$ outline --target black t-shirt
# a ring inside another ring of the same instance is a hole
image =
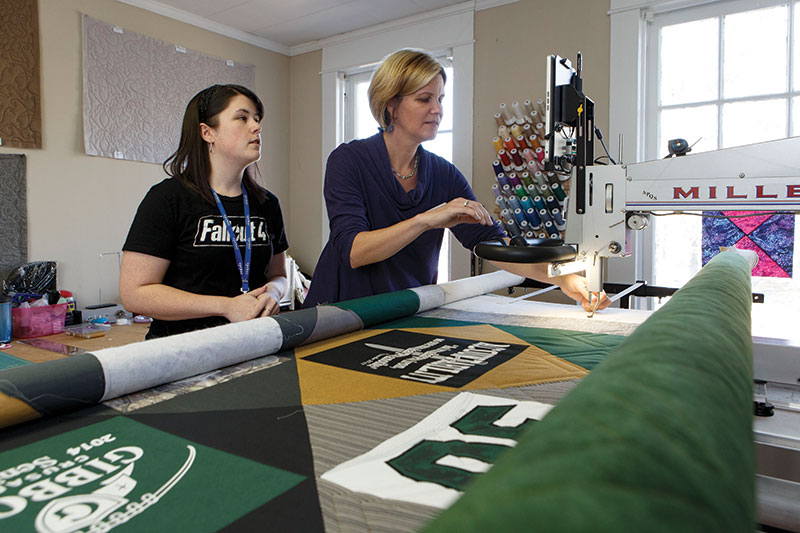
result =
[[[173,178],[168,178],[151,188],[139,206],[122,250],[137,252],[169,260],[170,264],[164,276],[163,284],[197,294],[232,297],[241,294],[241,279],[230,238],[223,218],[217,207]],[[274,195],[266,190],[266,199],[261,202],[249,195],[252,241],[251,263],[249,286],[253,290],[265,284],[270,261],[273,256],[288,249],[279,201]],[[224,317],[217,316],[198,319],[176,321],[154,320],[147,338],[159,337],[228,323]],[[245,255],[244,211],[243,196],[233,197],[219,196],[239,241],[242,260]]]

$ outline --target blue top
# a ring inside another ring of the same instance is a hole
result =
[[[392,172],[387,150],[382,135],[378,133],[372,137],[340,145],[329,155],[326,171],[324,191],[330,226],[330,236],[316,266],[310,290],[303,307],[309,307],[435,283],[438,272],[438,258],[443,236],[443,229],[428,230],[389,259],[354,269],[350,267],[350,254],[354,238],[358,233],[389,227],[458,197],[475,200],[475,196],[463,175],[454,165],[420,147],[416,188],[406,193]],[[464,223],[450,229],[465,248],[472,250],[481,241],[503,238],[503,234],[499,227]]]

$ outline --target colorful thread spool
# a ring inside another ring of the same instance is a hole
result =
[[[532,227],[532,229],[537,230],[541,228],[542,224],[541,220],[537,214],[536,210],[532,208],[525,210],[525,215]]]
[[[516,139],[516,143],[520,150],[530,149],[530,147],[527,142],[524,135],[520,134]]]
[[[548,221],[548,222],[544,224],[545,229],[547,232],[549,237],[552,238],[559,239],[561,236],[559,232],[555,226],[552,222]]]
[[[519,175],[519,177],[523,185],[525,186],[526,190],[529,190],[529,188],[533,183],[530,176],[530,172],[524,171]]]
[[[551,213],[551,217],[555,226],[559,230],[564,230],[566,227],[566,222],[561,213],[559,209],[554,209]]]
[[[506,151],[510,153],[511,150],[515,150],[517,147],[513,140],[510,136],[503,138],[503,144],[505,147]]]
[[[530,166],[528,164],[532,161],[536,161],[536,159],[533,151],[529,148],[525,148],[522,152],[522,154],[526,161],[526,166]]]
[[[508,236],[516,236],[520,235],[520,231],[518,226],[517,226],[516,221],[512,218],[504,221],[507,229]]]
[[[539,162],[542,163],[544,162],[544,156],[545,158],[544,150],[540,147],[536,149],[535,148],[534,153]]]
[[[517,209],[521,209],[521,205],[519,199],[515,194],[511,194],[510,196],[507,196],[507,200],[511,210]]]
[[[508,174],[508,181],[512,188],[516,191],[517,187],[522,185],[522,183],[520,179],[517,174],[512,172],[513,173]]]
[[[509,210],[509,206],[507,202],[505,197],[501,194],[501,195],[495,198],[495,202],[496,206],[500,208],[501,210],[505,210],[507,211]]]
[[[537,210],[541,210],[546,209],[546,206],[543,199],[540,195],[537,195],[533,196],[532,200],[537,209]]]
[[[504,103],[499,103],[500,112],[502,113],[505,125],[509,126],[514,123],[514,118],[508,106]]]
[[[508,153],[504,150],[500,150],[498,153],[498,157],[504,167],[509,166],[509,168],[511,164],[511,160]]]
[[[511,184],[506,174],[502,173],[501,173],[500,174],[496,176],[496,180],[501,190],[501,193],[504,189],[504,185],[509,185],[511,188]]]
[[[558,201],[554,196],[550,195],[545,198],[545,203],[548,209],[551,211],[555,209],[559,209],[560,205]]]
[[[517,149],[513,149],[508,152],[511,158],[511,159],[515,166],[523,166],[524,168],[524,163]]]
[[[497,159],[493,161],[492,165],[494,172],[496,176],[502,173],[503,173],[503,167],[502,163],[498,160]]]
[[[523,106],[527,114],[534,110],[532,103],[530,99],[527,99],[523,101]]]
[[[513,187],[514,192],[517,197],[521,200],[522,198],[527,196],[527,193],[524,187],[520,184]]]
[[[514,101],[512,104],[512,109],[515,118],[516,124],[521,125],[525,123],[525,119],[521,109],[518,101]]]
[[[498,136],[500,139],[504,139],[504,138],[509,136],[509,131],[507,126],[503,125],[498,128]]]
[[[503,126],[504,126],[504,122],[502,117],[500,113],[495,113],[494,117],[497,125],[498,127]]]
[[[499,137],[496,136],[492,138],[492,143],[494,147],[497,152],[504,149],[504,145],[502,141],[501,141]]]
[[[563,187],[557,182],[552,184],[551,182],[550,187],[553,193],[560,202],[564,202],[563,201],[566,197],[566,192],[565,194]]]
[[[519,199],[523,209],[526,211],[529,209],[533,209],[534,205],[530,197],[526,195],[522,197]]]

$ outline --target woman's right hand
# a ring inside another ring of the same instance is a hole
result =
[[[267,292],[267,285],[263,286],[229,299],[226,311],[224,315],[230,322],[239,322],[248,320],[260,316],[265,307],[269,302],[271,297]]]

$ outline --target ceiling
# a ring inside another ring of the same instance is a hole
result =
[[[118,0],[130,4],[221,33],[276,51],[291,55],[294,50],[337,35],[461,4],[471,4],[479,9],[490,6],[478,6],[477,0],[380,0]],[[491,2],[496,4],[509,1]]]

